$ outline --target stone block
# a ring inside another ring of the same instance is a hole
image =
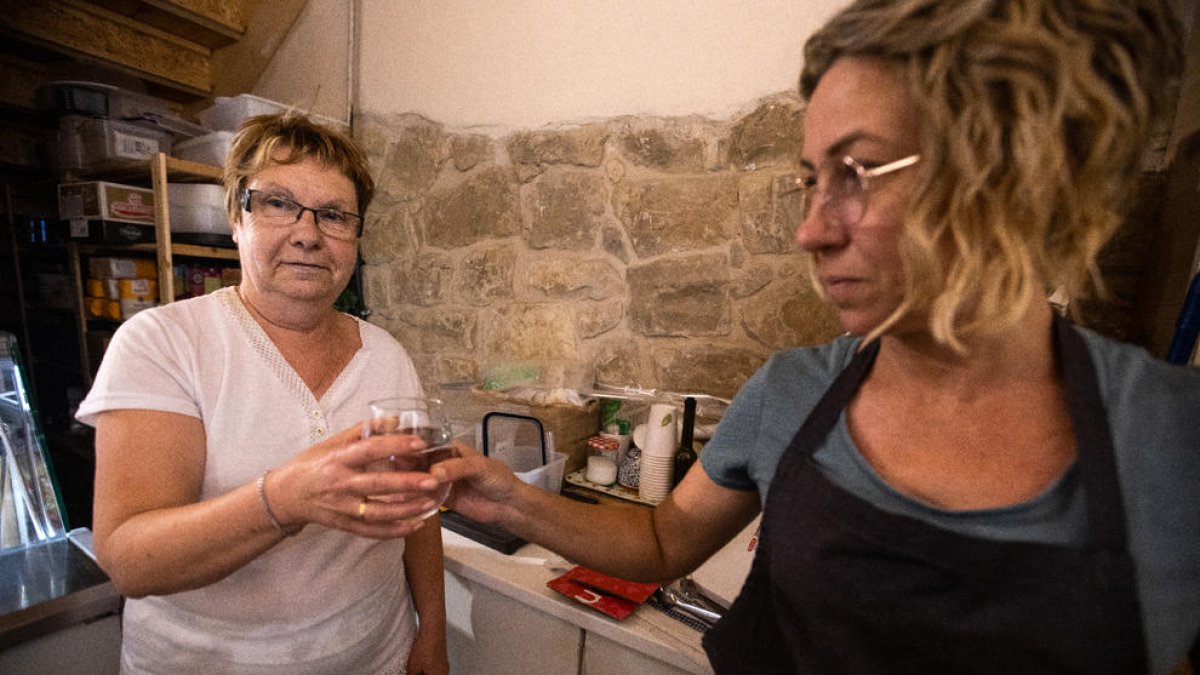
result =
[[[496,301],[510,299],[514,296],[514,269],[518,254],[517,247],[506,244],[500,245],[486,245],[482,248],[468,252],[459,266],[454,282],[455,296],[462,301],[470,305],[484,306]]]
[[[725,398],[732,398],[745,382],[766,361],[767,353],[754,351],[733,343],[717,344],[690,341],[683,346],[655,349],[654,360],[656,368],[655,379],[661,389],[680,392],[701,392]]]
[[[385,196],[376,197],[366,215],[360,249],[363,260],[367,264],[385,263],[399,258],[409,251],[415,241],[412,217],[405,202],[396,202]]]
[[[736,170],[750,171],[767,166],[796,166],[802,149],[803,137],[803,108],[798,96],[779,96],[768,100],[746,116],[734,123],[723,143],[729,167]]]
[[[665,259],[639,266],[630,267],[627,271],[630,301],[628,315],[630,329],[639,335],[693,337],[728,335],[730,328],[731,301],[729,289],[730,277],[728,260],[721,254],[698,254],[677,258]]]
[[[608,300],[580,305],[577,325],[580,338],[592,338],[610,331],[619,325],[624,317],[625,303],[624,299],[616,298]]]
[[[460,185],[431,193],[426,200],[426,215],[424,221],[425,241],[430,245],[445,248],[465,247],[486,239],[516,235],[520,229],[519,201],[516,186],[510,180],[509,171],[499,168],[481,170]]]
[[[658,127],[639,125],[641,128],[626,129],[619,134],[618,143],[622,153],[636,165],[671,172],[699,172],[705,169],[706,142],[704,138],[691,130],[683,129],[676,125],[665,125]]]
[[[737,180],[731,176],[707,176],[670,179],[623,180],[613,189],[612,206],[614,212],[626,228],[637,256],[641,258],[721,245],[736,234],[738,219]]]
[[[545,130],[518,132],[509,137],[507,144],[508,153],[512,162],[518,165],[552,165],[561,164],[594,167],[600,166],[603,156],[604,145],[608,132],[602,125],[590,125],[557,130]]]
[[[835,312],[816,293],[806,275],[793,275],[778,279],[761,291],[746,299],[741,306],[742,323],[747,334],[761,344],[774,350],[819,344],[834,338],[844,332],[837,320]]]
[[[475,336],[478,318],[475,310],[449,308],[444,307],[433,309],[412,307],[383,316],[380,320],[382,326],[390,332],[413,354],[470,354],[476,347]]]
[[[574,307],[564,303],[544,304],[514,303],[497,307],[495,312],[490,312],[482,336],[484,341],[483,360],[494,362],[527,362],[536,363],[567,362],[579,362],[578,338],[575,326],[577,319]]]
[[[408,115],[406,125],[398,129],[395,138],[388,144],[382,173],[379,179],[379,191],[401,201],[411,201],[421,198],[431,187],[448,155],[448,139],[441,125],[423,119],[413,115]]]
[[[624,282],[620,272],[610,258],[567,253],[530,256],[523,259],[517,274],[517,285],[521,297],[549,300],[598,300],[613,297],[624,292]]]
[[[530,246],[536,249],[552,248],[571,250],[587,250],[594,247],[597,233],[603,225],[606,205],[605,179],[595,172],[550,170],[525,190],[523,202],[526,215],[526,237]]]
[[[467,171],[482,163],[493,161],[494,151],[492,141],[488,136],[480,134],[471,134],[469,135],[453,135],[450,139],[450,157],[454,167],[460,171]]]
[[[794,173],[782,174],[771,174],[759,173],[744,175],[739,182],[739,204],[742,242],[749,253],[756,254],[778,254],[797,251],[794,234],[802,216],[803,193],[795,188]]]

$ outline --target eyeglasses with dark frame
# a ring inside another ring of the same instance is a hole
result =
[[[869,169],[860,162],[849,156],[824,164],[814,173],[796,178],[794,183],[804,194],[803,218],[807,219],[814,206],[819,202],[826,217],[843,226],[853,226],[862,220],[867,207],[867,198],[873,179],[910,167],[920,161],[920,155],[915,154]]]
[[[363,219],[361,215],[330,208],[320,208],[306,207],[291,199],[280,195],[255,189],[246,189],[242,195],[242,209],[271,225],[289,225],[299,221],[305,211],[311,211],[317,226],[324,234],[336,239],[351,240],[362,236]]]

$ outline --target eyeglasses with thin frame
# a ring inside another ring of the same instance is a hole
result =
[[[915,154],[872,168],[868,168],[850,156],[845,156],[837,161],[831,161],[823,165],[814,173],[796,178],[795,185],[805,193],[803,218],[807,219],[814,206],[819,202],[824,215],[832,221],[844,226],[856,225],[864,216],[867,206],[867,199],[873,179],[910,167],[920,161],[920,155]]]
[[[316,225],[325,235],[337,239],[347,240],[359,238],[362,233],[363,219],[361,215],[330,208],[320,208],[306,207],[291,199],[274,193],[253,189],[248,189],[243,192],[242,207],[244,211],[255,214],[257,219],[271,225],[288,225],[298,222],[306,210],[312,212]]]

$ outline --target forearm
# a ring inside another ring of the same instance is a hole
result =
[[[439,517],[434,515],[420,529],[405,537],[405,549],[403,557],[406,577],[413,602],[422,630],[431,629],[440,631],[444,640],[445,626],[444,555]]]
[[[530,486],[523,486],[514,491],[513,500],[501,510],[500,525],[517,535],[544,546],[581,565],[625,579],[637,581],[661,581],[671,579],[686,572],[684,559],[670,554],[670,548],[661,541],[657,528],[655,509],[629,505],[585,504],[558,496]]]
[[[225,578],[280,542],[283,537],[266,518],[254,483],[248,483],[222,496],[187,505],[149,510],[127,519],[111,531],[97,538],[97,554],[102,566],[122,594],[131,597],[168,594],[202,587]]]

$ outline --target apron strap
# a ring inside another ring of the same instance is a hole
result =
[[[870,371],[878,354],[880,345],[878,338],[861,347],[846,367],[833,382],[794,436],[784,456],[795,455],[807,456],[814,451],[833,428],[842,413],[856,393],[862,382]]]

